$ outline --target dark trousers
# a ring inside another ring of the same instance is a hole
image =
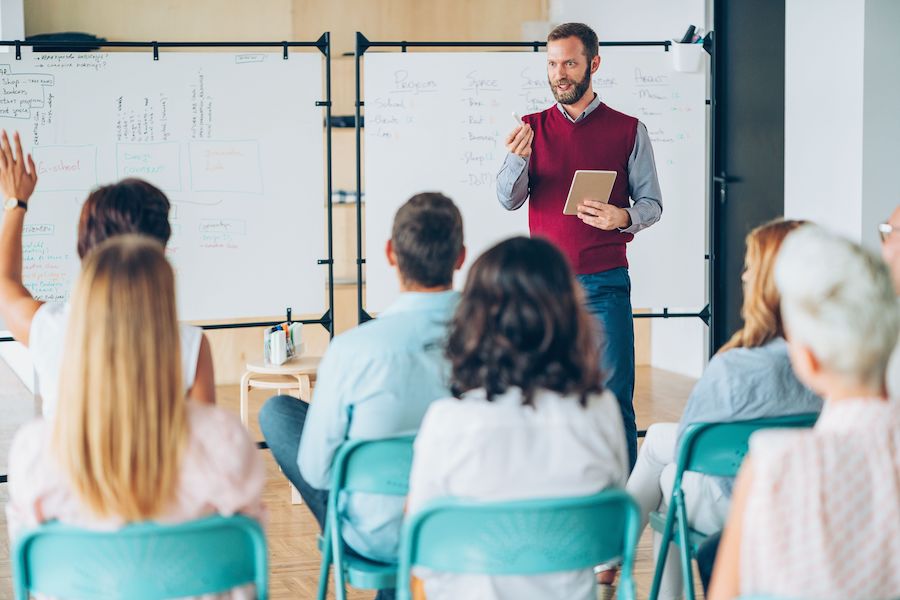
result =
[[[328,500],[328,491],[314,488],[302,477],[298,465],[298,454],[302,432],[309,407],[308,403],[291,396],[282,395],[270,398],[260,411],[258,419],[260,427],[269,448],[282,471],[298,491],[319,525],[320,529],[324,531]],[[395,590],[380,590],[376,596],[376,600],[395,600]],[[347,551],[352,552],[348,547]]]
[[[702,542],[696,553],[696,559],[704,593],[707,594],[717,552],[721,537],[721,531],[710,536]]]
[[[623,419],[630,465],[633,469],[637,455],[637,433],[633,401],[635,368],[633,316],[630,297],[631,283],[627,268],[618,268],[608,271],[586,275],[578,275],[577,278],[585,292],[586,307],[599,322],[602,337],[601,366],[606,376],[605,386],[617,397]]]

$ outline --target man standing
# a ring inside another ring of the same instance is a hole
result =
[[[585,292],[587,307],[598,320],[604,335],[603,367],[607,377],[606,385],[618,398],[625,426],[631,466],[635,463],[637,448],[636,426],[633,405],[634,373],[634,337],[626,245],[635,233],[657,222],[662,212],[661,196],[650,139],[645,126],[635,118],[616,111],[602,102],[592,88],[592,76],[601,64],[597,34],[585,24],[569,23],[557,27],[548,35],[547,52],[548,81],[557,104],[539,113],[528,115],[506,140],[508,154],[497,178],[497,194],[502,205],[509,210],[519,209],[529,197],[529,224],[532,235],[545,237],[558,245],[568,257]],[[609,170],[618,173],[608,203],[587,199],[578,206],[578,218],[562,213],[575,170]]]
[[[333,462],[342,443],[354,439],[380,439],[401,435],[415,434],[431,401],[449,397],[449,366],[443,352],[444,338],[460,294],[451,289],[454,270],[460,269],[465,257],[461,212],[450,199],[438,193],[423,193],[412,197],[397,211],[386,250],[389,263],[397,269],[402,294],[377,318],[332,339],[319,367],[313,403],[308,404],[289,396],[276,396],[268,400],[259,413],[259,426],[279,466],[301,495],[323,531]],[[356,493],[349,498],[341,536],[355,553],[370,559],[396,563],[405,498]],[[375,600],[394,599],[394,590],[380,590]]]

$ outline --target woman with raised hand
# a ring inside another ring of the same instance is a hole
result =
[[[68,293],[67,282],[59,291],[60,297],[40,301],[24,286],[23,237],[26,215],[33,202],[31,198],[38,183],[37,169],[30,154],[25,156],[18,132],[10,140],[5,130],[0,135],[0,191],[3,195],[2,221],[0,225],[0,319],[15,339],[27,347],[37,375],[43,415],[52,418],[57,406],[60,374],[64,360],[62,340],[66,333],[70,304],[62,301]],[[172,230],[169,220],[170,202],[163,192],[144,180],[129,178],[93,189],[83,203],[77,228],[77,254],[82,261],[95,246],[108,239],[123,234],[140,234],[154,238],[163,245],[168,243]],[[215,404],[215,391],[212,356],[208,340],[200,328],[186,324],[180,324],[183,394],[199,402]]]
[[[124,234],[104,242],[86,256],[72,300],[65,342],[65,364],[61,375],[60,404],[54,420],[39,419],[24,426],[15,436],[9,456],[9,494],[7,517],[11,538],[15,538],[25,529],[52,520],[86,528],[107,529],[138,521],[174,523],[214,514],[229,515],[240,512],[259,519],[264,515],[261,498],[265,477],[261,456],[238,419],[218,407],[184,401],[180,336],[176,310],[174,273],[164,254],[164,247],[152,238]],[[253,589],[241,588],[232,597],[253,597]]]

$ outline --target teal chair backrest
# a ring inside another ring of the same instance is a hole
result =
[[[799,428],[810,427],[817,421],[818,413],[803,414],[726,423],[697,423],[688,426],[682,436],[678,451],[677,461],[679,474],[684,471],[697,472],[712,476],[725,477],[735,477],[748,450],[749,438],[756,430],[776,428]]]
[[[590,496],[498,502],[481,502],[452,498],[437,499],[406,520],[402,534],[398,578],[398,598],[408,599],[411,568],[418,566],[445,573],[493,575],[535,575],[589,568],[619,558],[623,559],[618,598],[632,600],[635,592],[632,571],[639,524],[639,509],[629,494],[622,490],[606,490]]]
[[[12,557],[16,600],[26,600],[30,592],[69,600],[98,599],[157,600],[222,592],[247,583],[255,584],[258,598],[266,599],[268,591],[266,541],[261,527],[255,520],[239,515],[230,517],[215,516],[174,525],[143,523],[129,525],[115,531],[91,531],[54,522],[42,525],[24,534],[16,541]]]
[[[403,496],[407,495],[409,474],[412,461],[414,436],[403,436],[378,440],[355,440],[344,443],[335,457],[332,478],[331,490],[355,493],[367,493]],[[331,498],[338,494],[331,493],[328,502],[332,503]]]
[[[394,588],[395,570],[392,565],[381,565],[385,568],[377,573],[371,570],[360,575],[352,571],[357,560],[345,555],[341,527],[342,515],[339,509],[344,503],[339,502],[340,496],[346,493],[365,493],[395,496],[403,496],[407,494],[410,469],[412,464],[414,435],[376,440],[354,440],[345,442],[338,451],[334,460],[323,541],[323,552],[317,598],[324,599],[327,592],[329,568],[333,561],[336,592],[336,597],[340,600],[346,597],[345,585],[349,575],[349,583],[373,589]]]

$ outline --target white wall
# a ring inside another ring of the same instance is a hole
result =
[[[862,217],[861,205],[863,152],[862,140],[863,122],[864,0],[786,0],[785,81],[785,217],[810,219],[858,241]]]
[[[708,29],[712,12],[708,9],[706,0],[550,0],[549,17],[554,24],[572,21],[584,22],[594,28],[601,41],[662,40],[681,37],[690,24]],[[651,364],[655,367],[673,371],[694,377],[701,375],[706,363],[708,329],[699,319],[653,319],[651,326]],[[672,312],[698,312],[703,307],[669,307]],[[661,311],[661,307],[634,307],[651,309],[655,312]],[[640,243],[641,234],[637,234],[634,244]],[[662,189],[664,206],[666,190]]]
[[[549,13],[551,22],[558,23],[573,21],[585,22],[595,29],[601,41],[662,40],[680,38],[690,24],[706,28],[706,0],[551,0]]]
[[[35,377],[31,360],[27,349],[21,344],[17,342],[0,342],[0,360],[4,361],[31,392],[35,394],[36,388]],[[9,335],[9,332],[2,331],[0,336],[5,337]]]
[[[0,39],[5,40],[20,40],[24,39],[24,9],[23,0],[0,0]]]
[[[813,220],[873,249],[878,247],[877,227],[900,202],[896,177],[900,152],[900,116],[897,111],[897,100],[900,95],[900,39],[896,33],[900,25],[900,3],[895,0],[787,0],[786,9],[785,202],[785,216]]]
[[[900,3],[896,0],[866,0],[865,27],[863,112],[864,116],[863,137],[862,198],[861,241],[867,247],[877,250],[879,243],[877,224],[884,221],[900,202],[900,186],[896,180],[900,166],[900,112],[897,105],[900,100],[900,36],[896,33],[900,27]]]

